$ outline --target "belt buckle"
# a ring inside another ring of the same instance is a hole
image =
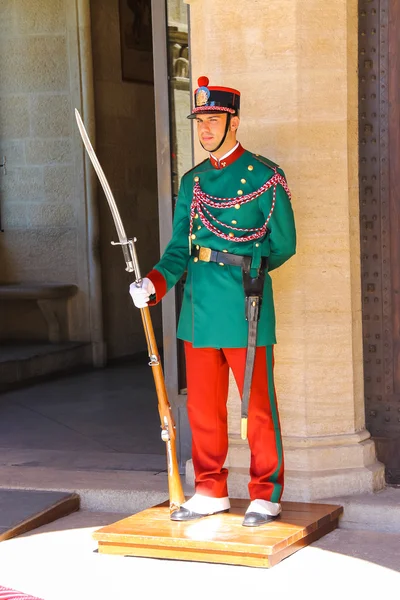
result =
[[[212,250],[210,248],[200,247],[199,254],[199,260],[206,262],[210,262]]]

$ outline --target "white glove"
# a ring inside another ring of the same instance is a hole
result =
[[[135,283],[130,284],[129,292],[131,296],[135,306],[138,308],[145,308],[148,304],[151,295],[156,293],[155,288],[153,284],[150,279],[145,277],[142,279],[142,283],[141,287],[137,287]]]

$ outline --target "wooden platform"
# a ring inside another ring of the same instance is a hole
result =
[[[46,524],[68,515],[73,512],[79,510],[80,503],[80,499],[78,495],[73,493],[35,490],[3,489],[0,492],[0,542],[25,533]]]
[[[271,567],[303,547],[317,540],[337,527],[339,517],[343,510],[341,506],[322,504],[283,502],[283,510],[279,519],[269,524],[254,528],[243,527],[241,523],[249,500],[231,499],[231,509],[229,513],[223,513],[188,522],[174,522],[169,519],[169,505],[165,503],[155,506],[96,531],[93,536],[98,542],[99,553],[144,557],[184,560],[261,567]]]

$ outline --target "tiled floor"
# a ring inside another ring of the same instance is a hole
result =
[[[165,445],[161,440],[156,395],[151,371],[145,359],[139,358],[127,363],[82,373],[64,376],[24,388],[0,394],[0,462],[4,464],[11,452],[15,460],[16,453],[23,465],[86,468],[113,468],[125,470],[165,470]]]

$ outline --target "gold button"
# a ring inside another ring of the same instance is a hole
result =
[[[249,165],[248,168],[249,171],[252,171],[254,169],[253,165]]]
[[[225,249],[224,250],[223,248],[223,252],[226,253],[229,251]]]
[[[198,262],[199,258],[198,260],[198,257],[195,257],[194,260],[194,262]]]
[[[260,244],[258,243],[257,243],[254,245],[258,248]]]
[[[232,220],[232,224],[237,224],[237,221],[236,220]]]
[[[193,240],[196,239],[196,235],[194,234],[192,234],[191,237]]]
[[[229,234],[229,237],[233,238],[234,237],[235,237],[233,233],[231,231]]]
[[[239,196],[243,195],[243,191],[242,190],[238,190],[237,193]]]
[[[200,217],[199,216],[198,214],[195,214],[195,217],[196,219]]]
[[[246,179],[242,178],[241,181],[242,184],[245,184],[246,183]]]
[[[200,230],[201,228],[200,224],[197,229]]]
[[[194,176],[194,181],[197,182],[199,181],[199,177],[197,175],[195,178]]]
[[[224,266],[224,263],[220,262],[219,264],[220,266]]]
[[[196,249],[199,250],[200,246],[199,248],[199,245],[196,245]]]
[[[240,204],[236,204],[235,207],[235,209],[238,209],[236,210],[240,209]]]

